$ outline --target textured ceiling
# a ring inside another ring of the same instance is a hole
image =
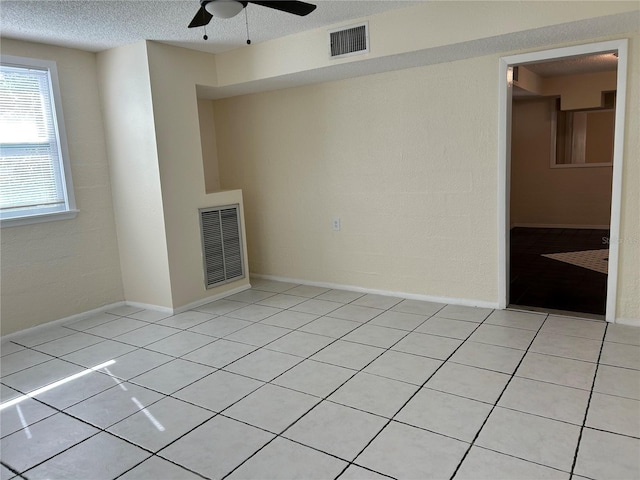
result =
[[[557,61],[535,63],[526,65],[525,67],[543,78],[551,77],[599,72],[616,70],[618,61],[617,57],[611,53],[578,56]]]
[[[100,0],[96,1],[22,0],[0,0],[0,24],[2,36],[94,51],[99,51],[146,39],[214,53],[245,46],[246,37],[244,13],[228,20],[213,19],[207,31],[210,38],[207,42],[202,40],[203,29],[188,29],[187,26],[198,8],[199,0]],[[198,96],[205,98],[221,98],[268,90],[273,90],[458,60],[474,57],[581,41],[638,31],[640,23],[640,11],[573,22],[407,53],[338,64],[328,67],[289,74],[247,83],[222,87],[198,86]],[[394,0],[355,0],[308,0],[318,5],[316,11],[306,17],[300,17],[249,4],[248,15],[252,41],[255,43],[419,3]]]
[[[145,39],[212,53],[216,53],[244,46],[246,41],[245,16],[243,12],[232,19],[213,19],[207,28],[208,41],[203,41],[204,28],[187,29],[187,26],[199,8],[199,0],[73,0],[69,1],[47,0],[2,0],[0,6],[1,36],[92,51],[100,51]],[[247,9],[251,42],[256,43],[283,36],[418,3],[405,1],[329,0],[308,0],[319,7],[307,17],[300,17],[260,6],[250,4]]]
[[[566,58],[560,60],[532,63],[524,65],[527,69],[544,78],[556,77],[570,75],[576,75],[617,70],[618,62],[618,57],[610,53],[603,53],[601,54],[592,54]],[[513,86],[513,98],[525,98],[540,97],[541,95],[522,88],[517,86]]]

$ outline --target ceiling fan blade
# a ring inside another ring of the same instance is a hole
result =
[[[300,1],[257,1],[249,0],[249,3],[251,3],[278,10],[300,16],[305,16],[316,10],[316,5],[315,5]]]
[[[213,16],[202,6],[200,8],[188,26],[188,28],[200,27],[209,24]]]

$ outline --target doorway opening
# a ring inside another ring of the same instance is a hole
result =
[[[626,78],[626,40],[621,40],[505,57],[501,58],[500,165],[500,306],[568,313],[613,321],[615,316],[619,221]]]

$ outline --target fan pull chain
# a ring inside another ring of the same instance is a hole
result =
[[[247,42],[246,40],[247,45],[251,45],[251,41],[249,37],[249,33],[248,16],[247,9],[246,7],[244,8],[245,14],[246,31],[247,35]]]
[[[208,40],[208,36],[206,30],[206,26],[206,25],[202,27],[204,27],[204,31],[203,40]]]

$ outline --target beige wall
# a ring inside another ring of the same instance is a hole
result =
[[[117,244],[104,133],[98,91],[95,54],[45,45],[2,39],[2,53],[56,61],[58,72],[76,202],[80,212],[75,219],[4,228],[1,232],[1,331],[3,335],[90,310],[124,299]]]
[[[497,303],[497,90],[498,54],[348,80],[216,101],[214,114],[221,187],[244,189],[251,265],[258,273]],[[122,270],[121,283],[107,183],[99,196],[77,192],[80,209],[96,214],[79,216],[76,225],[91,224],[79,237],[68,236],[71,221],[39,226],[3,230],[3,296],[7,279],[19,278],[3,300],[3,315],[10,310],[22,328],[119,299],[176,308],[206,299],[214,292],[204,290],[197,208],[243,199],[238,190],[207,195],[196,85],[214,87],[255,81],[328,66],[324,28],[215,56],[146,41],[98,54],[106,134]],[[358,62],[387,55],[487,39],[509,33],[637,10],[637,2],[470,2],[426,2],[413,8],[370,17],[372,53],[335,62]],[[631,34],[622,213],[621,257],[617,316],[640,319],[640,227],[639,66],[638,32]],[[96,89],[95,55],[39,46],[36,52],[70,58],[62,94],[76,99],[74,128],[89,135],[74,136],[76,152],[91,148],[92,160],[103,166],[104,148]],[[36,238],[66,236],[59,252],[48,239],[32,251],[23,248]],[[94,183],[77,180],[90,175],[75,166],[77,188]],[[331,218],[342,218],[342,232],[331,232]],[[461,24],[460,7],[475,21]],[[61,275],[53,267],[74,264]],[[247,285],[247,279],[216,292]],[[61,313],[49,307],[50,300],[59,304]],[[88,210],[92,201],[104,207]],[[471,43],[465,54],[474,55]]]
[[[636,33],[630,36],[628,61],[626,115],[624,153],[624,165],[622,182],[621,225],[620,239],[611,239],[620,243],[620,250],[618,284],[617,317],[625,319],[640,319],[640,161],[640,34]]]
[[[238,203],[242,206],[242,193],[238,191],[206,193],[205,176],[211,191],[218,190],[215,160],[215,132],[200,137],[200,121],[212,126],[212,102],[205,102],[200,119],[195,84],[216,84],[215,58],[208,54],[144,41],[102,52],[98,55],[102,95],[114,195],[114,205],[120,250],[125,297],[127,301],[175,310],[249,284],[248,278],[209,290],[205,289],[198,212],[198,208]],[[210,167],[205,175],[202,152],[207,152]]]
[[[537,99],[514,101],[513,108],[511,170],[511,225],[544,225],[609,226],[611,202],[612,167],[558,168],[550,168],[551,136],[551,113],[555,107],[555,99],[537,98]]]
[[[242,188],[245,194],[249,256],[253,272],[392,291],[493,302],[497,300],[496,182],[497,170],[497,84],[495,77],[497,58],[481,58],[224,100],[214,102],[222,188]],[[332,232],[333,217],[341,217],[342,231]],[[465,72],[474,71],[474,82],[469,82]]]
[[[206,190],[196,88],[197,84],[211,85],[216,83],[216,69],[212,55],[147,41],[150,82],[153,101],[153,114],[158,160],[170,275],[172,306],[178,308],[233,289],[249,285],[248,278],[209,290],[205,289],[202,262],[202,253],[198,212],[198,208],[242,202],[242,192],[223,192],[207,194]],[[244,230],[244,216],[240,223]]]
[[[216,136],[214,118],[213,101],[206,99],[198,99],[197,104],[199,120],[199,128],[201,143],[205,188],[206,193],[213,193],[220,190],[219,168],[218,168]]]
[[[608,91],[616,91],[617,76],[615,71],[577,75],[570,75],[545,79],[543,83],[543,95],[560,95],[561,99],[561,110],[567,110],[597,108],[602,106],[602,93]]]
[[[561,110],[569,110],[599,108],[603,106],[602,92],[616,91],[617,82],[617,74],[615,70],[609,71],[550,77],[545,78],[538,75],[526,68],[521,66],[519,70],[518,81],[514,85],[542,96],[560,96]]]
[[[311,86],[220,100],[214,103],[220,173],[222,188],[242,188],[245,195],[249,252],[252,270],[258,273],[396,291],[497,302],[497,96],[498,82],[496,77],[499,54],[466,60]],[[639,88],[638,33],[630,34],[629,71],[623,198],[621,259],[618,284],[617,317],[640,319],[639,272],[640,235],[638,231],[640,150],[638,146]],[[331,231],[331,218],[342,218],[342,232]],[[474,82],[466,80],[470,71],[474,72]]]
[[[216,55],[218,86],[240,84],[287,74],[312,70],[343,63],[358,62],[376,58],[490,38],[521,31],[638,10],[638,3],[633,1],[622,2],[606,1],[435,1],[419,3],[413,7],[398,9],[368,17],[371,39],[371,49],[370,54],[331,60],[328,56],[327,28],[322,28],[253,45],[249,48],[240,48]],[[352,20],[335,26],[354,24],[359,20]]]
[[[224,154],[238,162],[228,170],[220,164],[221,189],[242,187],[247,209],[247,229],[251,239],[252,267],[263,273],[282,274],[287,271],[300,278],[493,302],[497,302],[496,174],[497,166],[497,55],[352,80],[319,86],[317,97],[313,86],[233,99],[221,123],[215,111],[218,161]],[[215,56],[150,42],[147,46],[173,308],[205,298],[211,293],[203,290],[199,239],[196,208],[215,204],[219,196],[207,194],[195,86],[215,87],[277,77],[298,71],[309,71],[327,65],[324,33],[316,30]],[[639,9],[635,2],[510,3],[497,9],[493,2],[464,3],[477,20],[461,29],[458,15],[446,1],[369,18],[378,32],[369,58],[459,42]],[[346,225],[337,235],[321,224],[337,215]],[[479,78],[471,84],[462,80],[473,70]],[[279,207],[284,205],[289,215],[284,226]],[[401,35],[415,23],[414,36]],[[382,220],[388,231],[370,224]],[[277,124],[291,127],[291,132],[275,128]],[[334,121],[352,136],[336,130]],[[426,20],[436,28],[423,29]],[[629,285],[624,272],[621,284]],[[640,317],[640,307],[631,312]],[[415,160],[427,156],[430,162]]]
[[[163,212],[164,208],[160,180],[147,56],[146,42],[134,44],[98,53],[99,76],[111,175],[124,291],[127,301],[172,308],[171,289]]]
[[[613,154],[615,127],[615,110],[607,110],[605,111],[592,111],[588,113],[587,128],[586,130],[585,163],[610,163],[613,159]]]

